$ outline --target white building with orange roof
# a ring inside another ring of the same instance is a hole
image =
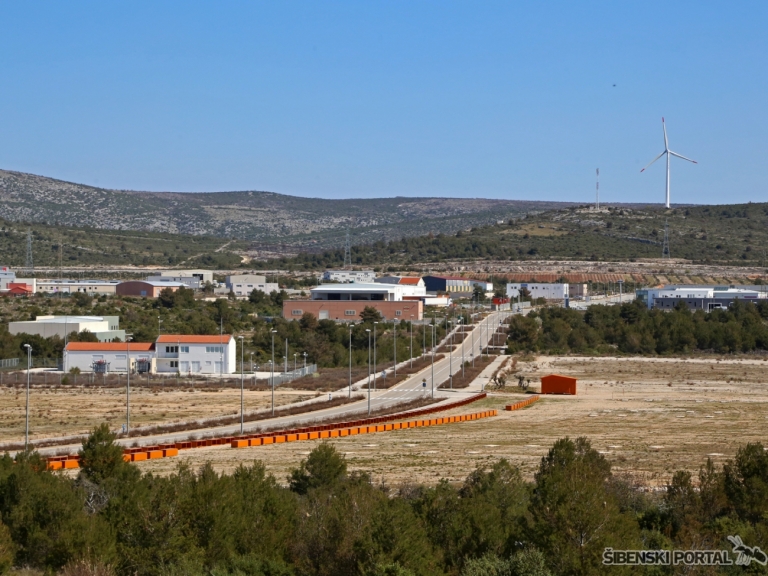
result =
[[[132,372],[138,371],[141,366],[151,369],[153,360],[155,356],[155,343],[128,342],[69,342],[65,347],[63,357],[64,371],[68,372],[74,368],[78,369],[82,372],[93,372],[102,371],[108,373],[125,373],[127,369],[127,359],[130,358],[130,364]]]
[[[374,279],[376,283],[391,284],[400,286],[402,289],[402,297],[426,296],[426,288],[423,279],[420,277],[402,276],[393,276],[389,275]]]

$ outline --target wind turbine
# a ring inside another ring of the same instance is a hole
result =
[[[666,205],[665,203],[666,208],[670,208],[670,156],[675,156],[682,159],[696,164],[697,162],[670,150],[669,151],[668,141],[664,119],[662,116],[662,123],[664,135],[664,143],[665,149],[645,167],[640,171],[642,172],[659,159],[666,154]]]

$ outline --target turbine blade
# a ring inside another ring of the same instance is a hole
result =
[[[669,150],[668,145],[668,141],[666,129],[665,124],[664,117],[662,117],[662,123],[664,135],[664,139],[665,151]]]
[[[641,171],[642,172],[659,159],[667,153],[667,151],[665,150],[652,160],[649,164],[644,167]]]
[[[669,151],[670,154],[677,157],[688,161],[693,163],[697,163],[697,161],[691,159],[683,156],[679,154],[672,151]]]

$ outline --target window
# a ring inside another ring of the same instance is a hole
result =
[[[178,361],[176,360],[172,360],[170,363],[170,367],[173,368],[178,368]]]
[[[402,314],[402,310],[396,310],[395,314],[397,315],[395,316],[401,316]]]
[[[181,352],[184,353],[189,353],[189,346],[181,346],[180,349]]]
[[[345,310],[344,314],[346,315],[344,316],[356,316],[356,311],[354,310]]]
[[[165,349],[166,353],[178,353],[179,349],[178,348],[180,347],[176,346],[166,346]]]
[[[293,316],[300,316],[303,314],[303,310],[299,309],[293,309],[291,313],[292,313]]]
[[[223,353],[223,346],[206,346],[206,353]]]

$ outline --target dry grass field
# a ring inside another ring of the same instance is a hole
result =
[[[125,421],[125,388],[71,387],[37,387],[32,389],[30,396],[30,440],[86,433],[105,420],[116,431]],[[160,388],[137,387],[131,390],[131,427],[171,423],[239,413],[240,391],[234,388]],[[23,441],[25,412],[25,391],[22,386],[12,387],[0,387],[0,443]],[[246,412],[269,407],[271,400],[270,392],[245,390]],[[313,398],[314,394],[304,391],[280,390],[275,395],[276,406]]]
[[[489,407],[501,409],[498,417],[475,422],[351,437],[333,441],[346,456],[351,469],[369,471],[375,481],[395,485],[407,483],[433,483],[441,478],[460,483],[473,468],[504,457],[519,466],[530,478],[549,447],[557,438],[585,436],[614,463],[614,472],[627,475],[650,489],[663,485],[674,470],[683,468],[696,472],[709,455],[718,465],[733,455],[740,444],[764,440],[768,419],[768,387],[765,375],[766,363],[756,360],[719,361],[715,358],[698,360],[541,357],[517,365],[533,377],[552,372],[574,375],[580,379],[577,397],[549,396],[521,411],[505,412],[502,406],[522,398],[517,392],[497,393],[455,412],[470,412]],[[312,448],[315,442],[299,442],[247,449],[211,448],[182,452],[179,458],[141,463],[141,469],[166,474],[183,462],[195,467],[208,460],[220,471],[230,471],[243,462],[262,460],[281,482]]]

